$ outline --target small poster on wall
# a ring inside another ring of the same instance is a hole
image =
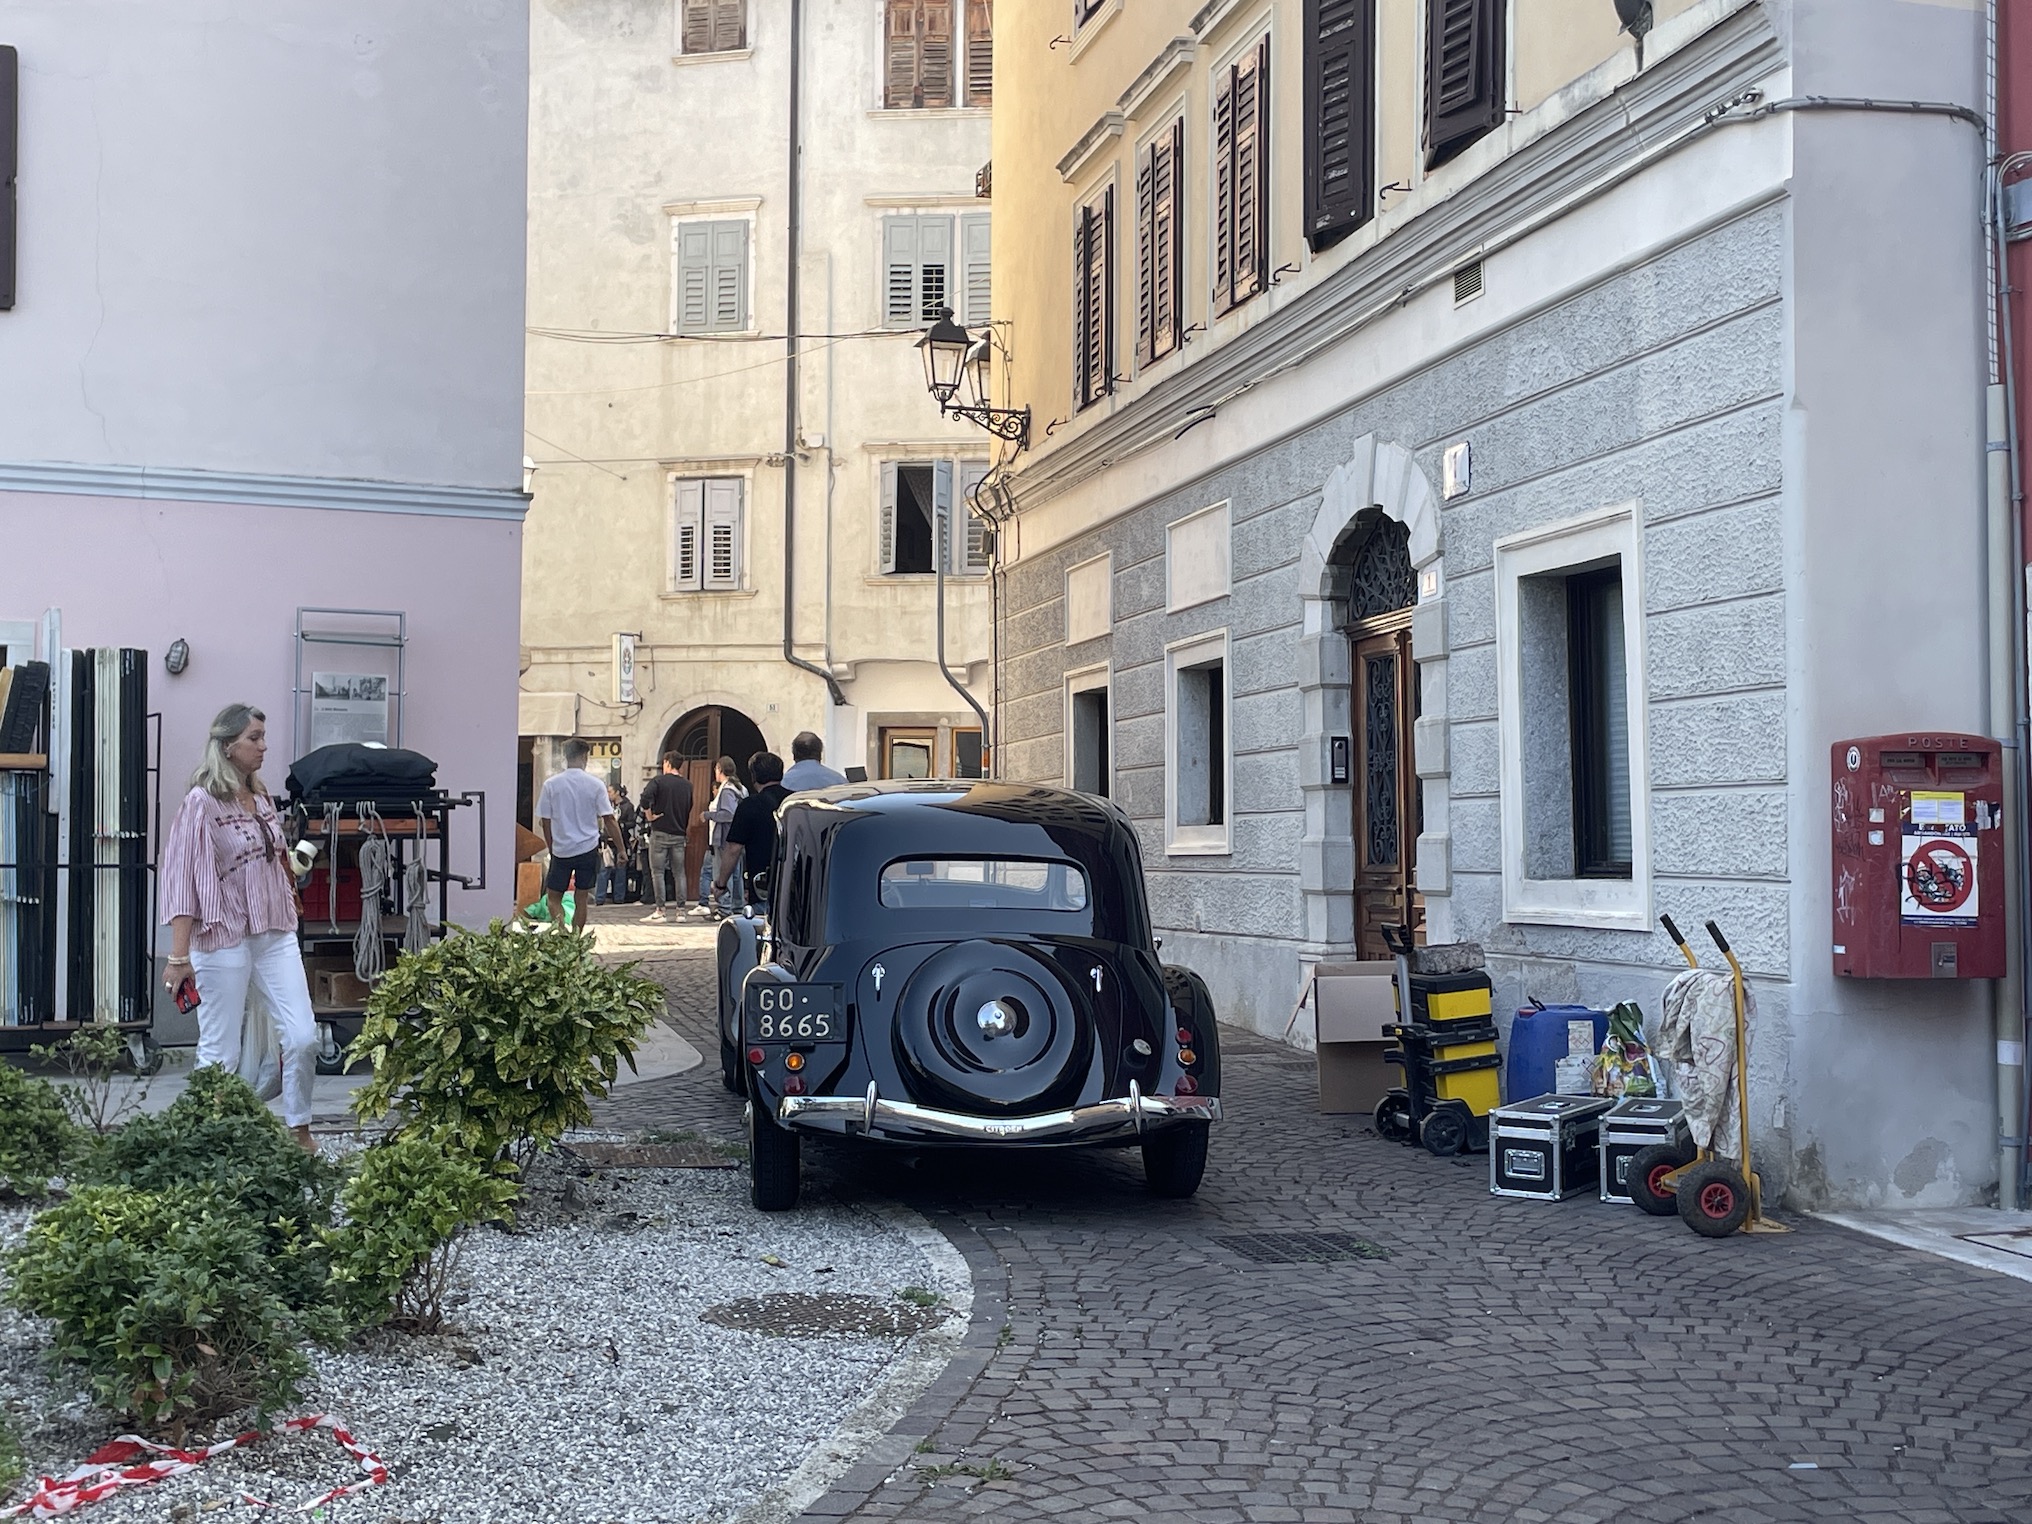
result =
[[[383,674],[313,673],[310,736],[311,749],[343,742],[387,744],[389,727],[388,678]]]

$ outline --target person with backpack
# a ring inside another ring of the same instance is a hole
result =
[[[709,846],[702,862],[698,890],[698,903],[692,914],[700,918],[709,918],[724,911],[716,905],[712,887],[720,853],[725,844],[727,831],[738,806],[748,795],[739,781],[737,769],[731,757],[723,756],[715,763],[715,785],[712,800],[704,813],[709,826]],[[733,909],[731,902],[725,909]]]

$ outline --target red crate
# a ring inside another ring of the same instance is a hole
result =
[[[302,885],[300,894],[304,920],[309,921],[330,920],[330,868],[321,866],[313,870]],[[343,922],[355,922],[360,918],[362,899],[359,871],[355,868],[338,869],[337,918]]]

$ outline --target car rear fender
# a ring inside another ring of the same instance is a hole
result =
[[[759,964],[761,921],[753,917],[732,916],[720,922],[717,944],[719,1030],[723,1041],[736,1046],[740,1040],[739,1021],[742,990],[747,977]]]
[[[1214,1005],[1204,979],[1183,966],[1166,964],[1161,966],[1161,975],[1176,1027],[1188,1031],[1194,1036],[1197,1061],[1190,1070],[1198,1082],[1200,1093],[1211,1096],[1221,1095],[1221,1066],[1218,1025]]]

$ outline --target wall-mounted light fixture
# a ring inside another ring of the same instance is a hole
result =
[[[1653,0],[1613,0],[1620,31],[1627,32],[1634,39],[1637,69],[1642,70],[1644,59],[1644,38],[1652,29],[1654,22]]]
[[[168,647],[164,656],[164,664],[167,671],[172,676],[182,674],[188,666],[190,651],[189,642],[182,638],[176,638]]]
[[[936,322],[916,344],[924,359],[927,389],[940,406],[942,414],[966,418],[997,437],[1026,447],[1030,423],[1030,409],[1002,409],[989,404],[989,369],[993,342],[992,329],[985,329],[977,339],[955,321],[951,308],[940,308]],[[964,402],[954,401],[964,384],[971,400]]]

